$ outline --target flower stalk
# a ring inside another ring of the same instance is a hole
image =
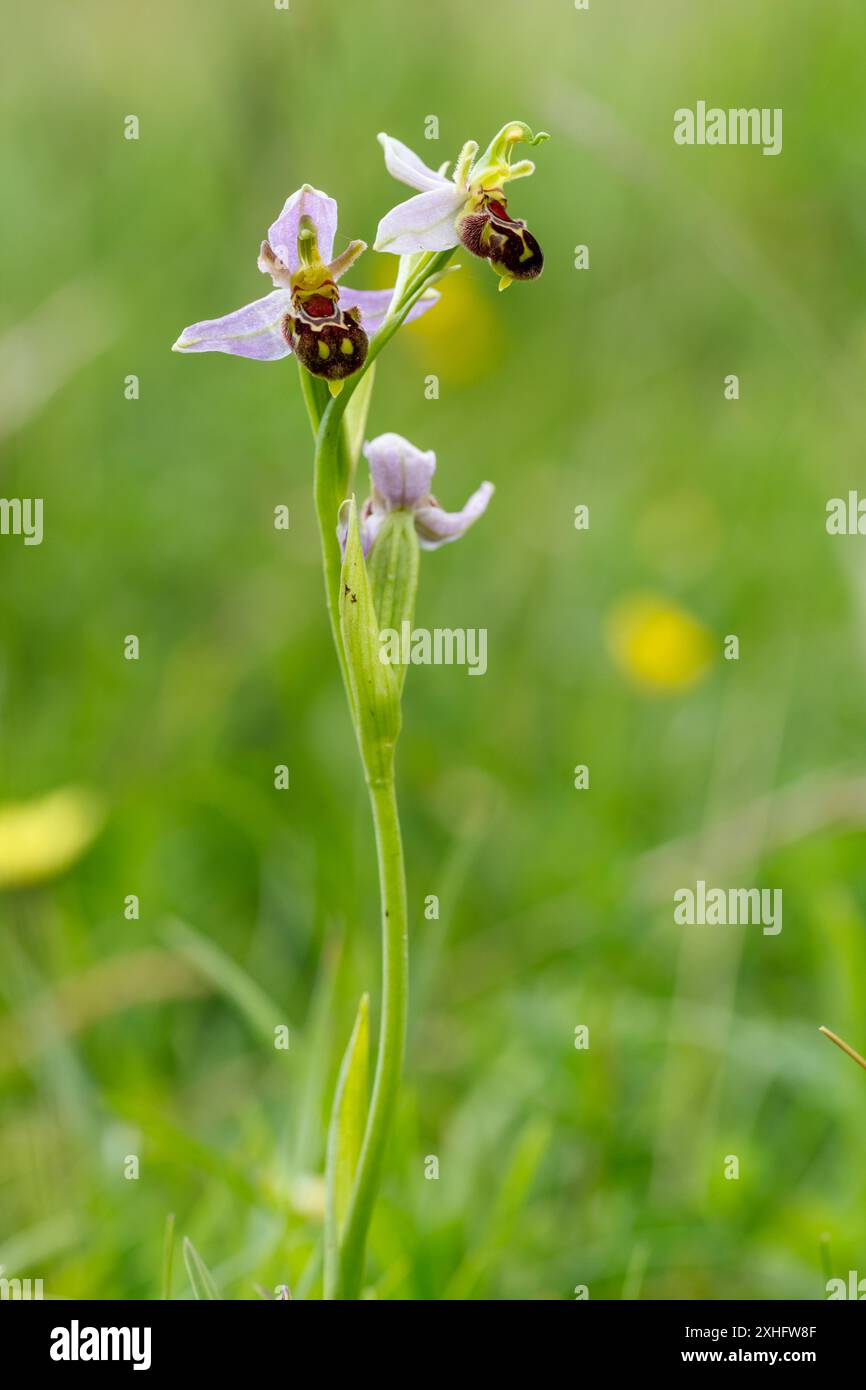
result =
[[[391,290],[359,291],[338,283],[367,247],[353,239],[336,256],[337,204],[307,183],[289,197],[260,247],[257,264],[274,291],[224,316],[189,325],[173,346],[180,353],[218,352],[270,362],[294,354],[314,442],[314,503],[321,545],[327,612],[370,798],[381,902],[382,998],[373,1085],[368,1101],[369,1003],[363,995],[338,1076],[327,1141],[324,1252],[324,1298],[357,1300],[363,1288],[366,1244],[399,1093],[405,1047],[408,998],[408,927],[406,877],[395,783],[395,760],[406,668],[385,657],[381,633],[412,626],[421,553],[459,539],[486,509],[494,485],[484,481],[459,512],[447,512],[429,490],[437,459],[393,432],[363,443],[376,361],[402,325],[424,314],[440,297],[434,286],[452,267],[448,264],[459,244],[491,265],[504,288],[515,280],[535,280],[543,268],[542,250],[524,223],[509,214],[503,185],[534,172],[532,161],[511,158],[519,144],[533,146],[548,138],[518,121],[505,125],[479,160],[477,142],[465,142],[450,180],[392,137],[380,136],[388,170],[419,193],[387,214],[379,224],[376,248],[400,256],[396,278]],[[371,493],[359,511],[352,489],[362,451],[370,466]]]
[[[404,671],[398,676],[378,660],[378,650],[369,651],[353,665],[348,654],[358,609],[364,617],[363,585],[368,583],[354,504],[346,560],[342,559],[334,521],[351,483],[357,460],[351,456],[347,413],[377,357],[446,266],[453,251],[423,258],[425,263],[414,268],[371,342],[363,369],[332,398],[301,364],[302,389],[315,439],[314,496],[323,559],[327,610],[368,787],[376,846],[381,908],[382,966],[382,1002],[375,1073],[364,1135],[345,1219],[340,1221],[330,1196],[327,1220],[325,1298],[358,1299],[362,1286],[367,1235],[380,1182],[384,1156],[399,1092],[404,1058],[408,1004],[408,927],[405,870],[394,774],[394,755],[399,727],[399,701]],[[393,709],[370,709],[355,673],[361,666],[379,671],[393,686]],[[340,1118],[339,1085],[329,1137],[332,1167],[339,1148],[337,1130]],[[401,609],[414,608],[414,587],[410,599],[404,594],[398,602]],[[377,728],[374,720],[389,717],[392,723]],[[378,645],[378,619],[374,634]]]
[[[381,903],[382,959],[382,1004],[377,1061],[368,1118],[339,1256],[339,1269],[334,1297],[345,1300],[358,1299],[362,1287],[366,1240],[381,1177],[383,1160],[399,1093],[405,1047],[409,976],[406,884],[401,833],[393,774],[390,778],[368,787],[376,841]]]

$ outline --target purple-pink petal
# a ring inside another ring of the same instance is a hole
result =
[[[484,482],[471,497],[460,512],[450,513],[432,503],[415,508],[416,528],[422,548],[431,550],[462,537],[475,520],[483,514],[494,491],[493,483]]]
[[[427,496],[436,465],[435,453],[418,449],[402,436],[389,431],[364,444],[363,453],[368,462],[375,495],[387,509],[415,509]]]
[[[421,193],[392,209],[379,223],[374,250],[398,254],[408,254],[423,251],[442,251],[458,245],[456,219],[467,198],[466,192],[447,180],[441,186],[431,191]]]
[[[387,170],[396,179],[420,191],[430,191],[448,182],[443,175],[427,166],[413,151],[399,141],[381,132],[377,137],[383,148]]]
[[[282,320],[290,308],[291,300],[288,291],[280,289],[220,318],[201,321],[186,328],[174,345],[174,350],[181,352],[196,352],[217,351],[263,361],[277,360],[290,354],[290,348],[281,331]]]
[[[288,198],[278,218],[269,228],[268,242],[279,260],[293,272],[298,268],[297,240],[299,223],[302,216],[309,216],[316,230],[319,254],[323,262],[331,262],[337,223],[337,204],[334,199],[307,184]]]
[[[393,290],[354,290],[341,284],[339,303],[343,310],[355,307],[360,309],[364,327],[368,334],[375,333],[383,322],[393,296]],[[412,308],[405,321],[412,322],[428,311],[441,297],[438,291],[430,290]]]

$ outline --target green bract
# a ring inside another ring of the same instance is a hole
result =
[[[411,627],[414,616],[418,582],[420,550],[413,514],[408,510],[389,512],[379,531],[368,561],[370,584],[380,631],[387,629],[401,631],[403,622],[407,620]],[[402,691],[406,673],[406,666],[389,667],[395,672],[398,691]]]
[[[401,721],[399,688],[396,676],[391,667],[380,660],[379,626],[360,538],[356,503],[353,497],[349,502],[348,531],[340,581],[339,614],[356,731],[368,782],[373,786],[388,783],[393,777],[394,754]]]

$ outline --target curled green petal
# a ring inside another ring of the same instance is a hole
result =
[[[476,183],[481,180],[487,183],[490,175],[496,174],[502,179],[508,179],[512,153],[518,144],[536,146],[551,138],[547,132],[541,131],[535,135],[526,123],[519,121],[511,121],[502,127],[473,167],[469,179],[470,183]]]

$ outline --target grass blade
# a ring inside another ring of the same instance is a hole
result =
[[[164,1301],[171,1300],[171,1293],[174,1251],[175,1219],[174,1213],[169,1213],[166,1219],[163,1254],[161,1299]]]
[[[183,1244],[183,1257],[195,1300],[208,1300],[219,1301],[220,1296],[210,1272],[196,1249],[188,1237],[184,1237]]]

